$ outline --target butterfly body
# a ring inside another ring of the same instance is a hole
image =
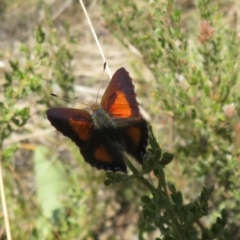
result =
[[[120,68],[114,75],[101,100],[101,105],[93,104],[90,106],[91,114],[87,111],[79,109],[65,108],[58,107],[52,108],[47,111],[47,117],[53,126],[64,135],[68,137],[79,147],[80,151],[86,162],[99,169],[127,172],[127,170],[124,162],[123,151],[134,157],[141,165],[145,154],[148,140],[148,134],[147,123],[140,114],[132,81],[128,73],[124,68]]]
[[[103,109],[99,107],[100,108],[94,109],[94,110],[92,114],[92,120],[94,124],[95,128],[99,129],[104,128],[112,128],[116,127],[113,120],[111,118],[109,114]]]

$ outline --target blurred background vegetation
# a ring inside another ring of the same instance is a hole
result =
[[[84,107],[79,103],[73,103],[49,97],[51,92],[81,102],[87,102],[95,99],[100,85],[103,63],[78,1],[48,1],[0,0],[0,155],[11,231],[13,239],[154,239],[175,239],[173,238],[162,238],[157,226],[147,230],[142,227],[141,197],[149,193],[143,185],[136,181],[124,182],[106,187],[103,183],[105,176],[104,172],[91,168],[81,157],[77,148],[72,142],[56,132],[46,119],[45,112],[49,107],[58,106]],[[240,175],[239,164],[240,134],[239,53],[240,47],[239,22],[240,2],[223,0],[129,1],[125,0],[117,1],[105,0],[101,1],[84,1],[102,46],[112,73],[120,67],[125,67],[133,78],[138,98],[144,116],[153,127],[153,131],[162,149],[174,154],[175,158],[165,169],[166,180],[169,184],[169,192],[173,192],[173,185],[182,194],[184,204],[188,204],[199,198],[203,187],[215,186],[209,200],[206,214],[200,213],[194,224],[196,233],[183,239],[240,239]],[[4,219],[1,211],[0,239],[6,239]],[[151,173],[147,178],[154,184],[157,178]],[[220,212],[226,210],[227,220],[222,221],[224,213],[220,219]],[[107,85],[109,80],[105,73],[102,89]]]

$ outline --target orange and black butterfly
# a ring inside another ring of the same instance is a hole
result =
[[[86,162],[98,169],[110,170],[114,172],[118,171],[127,172],[126,166],[124,162],[123,151],[134,157],[141,165],[143,162],[143,157],[146,152],[146,148],[148,140],[148,132],[147,123],[140,113],[132,80],[127,72],[124,68],[120,68],[114,74],[101,100],[101,105],[93,104],[90,105],[91,115],[87,110],[78,109],[57,107],[49,109],[46,113],[49,120],[54,127],[64,135],[68,137],[79,147],[80,151]]]

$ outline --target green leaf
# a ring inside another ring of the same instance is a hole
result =
[[[141,197],[141,201],[145,204],[149,204],[151,201],[150,197],[146,195],[145,195]]]
[[[112,181],[109,179],[105,179],[104,181],[104,185],[107,186],[111,185]]]
[[[36,30],[35,33],[35,38],[38,43],[41,44],[44,42],[45,38],[45,34],[42,29],[41,25],[38,25]]]
[[[9,63],[12,69],[17,72],[19,71],[19,65],[18,61],[11,61],[10,59]]]
[[[38,146],[35,150],[33,159],[34,163],[35,178],[37,195],[38,202],[42,210],[43,215],[48,218],[53,218],[53,214],[57,209],[61,209],[64,207],[61,198],[61,194],[63,197],[67,188],[66,175],[64,167],[60,161],[52,157],[47,148],[42,146]]]
[[[182,193],[178,191],[178,192],[175,193],[171,195],[171,197],[175,204],[179,206],[179,207],[183,205],[183,200]]]
[[[164,166],[169,164],[174,158],[174,155],[170,153],[166,152],[164,152],[162,158],[160,162],[160,164],[164,165]]]

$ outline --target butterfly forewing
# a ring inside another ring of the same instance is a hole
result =
[[[88,146],[90,138],[91,138],[94,128],[92,121],[91,116],[87,111],[78,109],[66,108],[57,107],[55,108],[48,109],[46,113],[48,118],[48,119],[54,127],[64,135],[70,138],[76,145],[82,149],[86,148]]]
[[[140,117],[141,116],[139,110],[138,104],[136,99],[136,95],[134,90],[134,86],[128,72],[123,68],[121,68],[116,71],[111,80],[102,98],[101,104],[104,109],[113,117],[117,117],[122,118]]]

